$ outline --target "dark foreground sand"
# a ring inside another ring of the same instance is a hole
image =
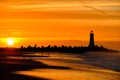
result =
[[[39,62],[32,60],[28,59],[24,60],[25,59],[10,58],[1,58],[0,61],[0,80],[50,80],[48,79],[39,77],[39,78],[32,76],[26,75],[16,74],[13,72],[18,71],[28,71],[32,69],[41,69],[45,68],[54,69],[70,69],[67,67],[56,66],[52,66],[42,63],[43,62]]]
[[[13,59],[15,58],[9,59],[4,59],[0,61],[0,68],[1,80],[120,80],[120,53],[109,53],[93,52],[89,52],[91,53],[77,55],[71,54],[70,55],[63,53],[53,53],[52,52],[51,57],[43,57],[34,58],[33,60]]]

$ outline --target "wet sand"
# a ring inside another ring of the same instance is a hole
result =
[[[91,53],[77,55],[71,54],[70,55],[62,53],[53,53],[52,52],[51,57],[45,58],[35,58],[34,60],[38,61],[51,66],[54,66],[67,67],[63,69],[61,68],[52,68],[48,67],[44,68],[39,68],[23,71],[16,71],[13,73],[27,76],[31,76],[33,77],[46,79],[51,80],[120,80],[120,53],[109,53],[93,52],[89,52]]]
[[[31,71],[33,69],[45,69],[43,68],[52,69],[70,69],[68,67],[56,66],[48,65],[44,63],[36,61],[29,59],[24,59],[26,60],[22,59],[15,58],[5,57],[1,57],[0,60],[0,73],[1,77],[0,75],[0,80],[50,80],[46,78],[32,76],[28,75],[17,74],[14,72],[19,71]]]

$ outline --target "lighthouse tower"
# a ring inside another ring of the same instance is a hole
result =
[[[90,35],[89,47],[92,48],[94,47],[94,32],[92,31],[91,30]]]

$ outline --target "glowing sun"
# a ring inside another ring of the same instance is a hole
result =
[[[14,45],[14,39],[8,39],[7,42],[8,45]]]

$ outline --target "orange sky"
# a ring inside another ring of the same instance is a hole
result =
[[[36,0],[18,0],[20,1],[12,0],[4,0],[0,2],[0,41],[1,45],[3,43],[2,39],[9,38],[17,38],[19,43],[23,40],[27,40],[32,42],[34,40],[51,40],[49,39],[55,40],[53,39],[62,40],[88,40],[89,38],[89,34],[90,30],[94,30],[95,34],[95,40],[98,41],[120,41],[120,1],[118,0],[93,0],[95,1],[87,0],[79,0],[81,1],[75,0],[40,0],[42,1]]]

